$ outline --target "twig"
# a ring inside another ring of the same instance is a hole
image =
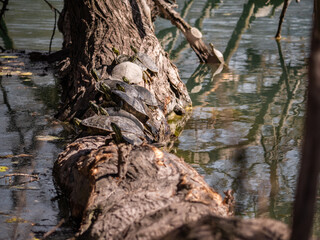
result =
[[[63,220],[59,220],[61,221],[54,227],[49,231],[48,232],[44,234],[42,239],[44,239],[51,235],[53,233],[59,228],[60,228],[63,223],[65,223],[65,219],[61,219]]]
[[[62,13],[49,2],[46,0],[44,0],[48,5],[52,11],[60,13],[59,14],[59,15]]]
[[[7,7],[9,0],[5,0],[1,1],[3,5],[2,6],[0,13],[0,21],[1,21],[4,14],[7,9],[8,11]],[[0,25],[0,29],[3,31],[5,31],[5,29],[3,29],[2,25]]]
[[[276,39],[279,40],[281,39],[281,31],[282,25],[284,18],[285,14],[289,4],[289,0],[284,0],[284,3],[280,17],[278,28],[277,32],[275,36]]]
[[[58,9],[54,7],[51,3],[46,0],[44,0],[48,5],[53,12],[54,12],[55,16],[54,26],[52,34],[50,41],[49,48],[49,55],[51,52],[51,50],[53,38],[55,34],[57,18],[57,12],[60,16],[61,12]]]
[[[2,19],[2,17],[5,11],[9,9],[5,8],[7,7],[9,0],[3,0],[5,1],[0,1],[3,3],[2,8],[0,12],[0,19]]]
[[[52,34],[50,41],[49,48],[49,55],[51,52],[52,43],[56,28],[56,23],[57,11],[54,11],[55,17],[54,26]]]

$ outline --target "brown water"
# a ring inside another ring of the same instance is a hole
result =
[[[274,38],[282,1],[271,0],[267,6],[263,0],[218,1],[212,0],[178,0],[179,11],[189,23],[201,29],[206,42],[212,42],[224,55],[229,64],[229,68],[218,72],[216,68],[204,65],[198,65],[198,59],[178,30],[167,21],[158,19],[156,23],[157,35],[179,69],[182,80],[186,83],[192,99],[194,108],[190,119],[175,146],[174,151],[185,159],[202,174],[210,185],[221,193],[227,189],[235,190],[236,206],[236,214],[246,218],[257,217],[271,217],[289,223],[298,168],[304,115],[305,96],[306,68],[309,51],[309,40],[313,1],[305,0],[298,4],[292,0],[287,13],[282,34],[284,38],[278,45]],[[15,183],[2,182],[0,188],[2,207],[0,211],[0,239],[24,239],[41,236],[57,224],[63,218],[67,218],[63,202],[59,197],[51,176],[52,167],[58,153],[62,151],[68,133],[52,119],[59,100],[56,84],[57,80],[50,71],[42,70],[41,66],[37,66],[39,71],[28,80],[24,80],[16,76],[10,77],[0,77],[0,111],[1,115],[0,136],[0,155],[25,153],[33,156],[16,158],[0,158],[0,166],[8,167],[7,172],[0,172],[0,176],[10,173],[31,173],[39,175],[39,181],[23,184],[17,178]],[[6,40],[6,45],[21,49],[48,50],[55,16],[43,1],[12,0],[5,18],[10,38]],[[67,224],[52,236],[53,239],[65,239],[72,230]],[[53,44],[53,49],[59,49],[62,42],[57,34]],[[314,232],[320,236],[320,220],[317,214]],[[54,0],[52,4],[61,9],[62,1]],[[0,39],[0,45],[5,46],[4,42]]]

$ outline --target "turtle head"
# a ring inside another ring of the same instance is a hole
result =
[[[111,121],[111,126],[114,132],[113,139],[114,137],[114,141],[118,144],[122,143],[123,141],[123,137],[121,131],[121,130],[118,125],[112,122]]]
[[[101,80],[100,79],[98,73],[97,74],[96,70],[92,69],[91,72],[91,74],[93,77],[97,82]]]
[[[76,126],[80,127],[81,123],[81,120],[77,118],[73,118],[73,122]]]
[[[134,46],[130,45],[131,50],[136,54],[138,53],[138,51]]]
[[[106,84],[102,82],[100,85],[99,90],[106,96],[107,100],[112,100],[111,93],[112,95],[112,92],[109,86]]]
[[[114,47],[112,47],[112,51],[117,55],[115,56],[119,56],[120,54],[119,50]]]
[[[97,114],[99,114],[99,107],[95,102],[91,101],[89,101],[90,106],[93,111]]]

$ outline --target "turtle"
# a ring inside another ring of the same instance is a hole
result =
[[[126,137],[128,142],[134,145],[141,144],[145,139],[145,135],[143,131],[137,126],[135,122],[128,118],[121,116],[94,115],[94,116],[85,119],[81,121],[75,118],[75,122],[81,126],[85,131],[91,134],[108,135],[112,134],[114,131],[111,124],[116,124],[121,131],[122,135]]]
[[[213,43],[211,43],[209,44],[212,52],[212,54],[214,54],[220,62],[220,63],[224,64],[225,63],[223,54],[218,50],[214,47]]]
[[[158,73],[159,71],[158,67],[157,66],[154,62],[148,55],[144,53],[138,52],[138,50],[132,46],[131,47],[132,50],[135,54],[133,62],[137,63],[137,60],[146,68],[151,72],[154,73]]]
[[[116,80],[107,79],[102,81],[105,84],[107,84],[110,91],[115,90],[119,90],[125,92],[129,95],[134,98],[138,98],[144,102],[149,106],[156,107],[158,106],[158,103],[156,99],[154,94],[153,94],[147,89],[141,86],[137,85],[131,85],[126,83],[122,81]]]
[[[145,123],[149,118],[149,111],[148,106],[155,108],[159,106],[154,95],[150,91],[145,88],[141,87],[137,85],[131,85],[119,80],[111,80],[110,79],[106,80],[100,81],[97,87],[100,91],[106,95],[106,101],[113,101],[117,103],[119,107],[123,109],[132,114],[142,122]]]
[[[112,107],[110,107],[105,109],[109,116],[121,116],[126,117],[130,119],[135,122],[138,127],[144,132],[147,138],[146,138],[149,143],[154,142],[154,138],[152,133],[150,132],[149,127],[147,124],[146,126],[139,121],[134,115],[128,112],[121,109],[119,109]]]
[[[124,92],[125,92],[129,95],[136,98],[137,96],[138,98],[139,93],[135,87],[136,86],[134,86],[123,81],[119,80],[105,79],[107,80],[103,80],[102,83],[108,85],[106,86],[110,89],[110,93],[113,91],[118,90]]]
[[[147,89],[141,86],[136,85],[134,86],[138,93],[138,98],[144,102],[149,106],[156,107],[158,107],[158,103],[156,99],[154,94],[153,94]]]
[[[97,115],[104,115],[109,116],[108,112],[103,108],[92,101],[88,102],[90,103],[90,106]]]
[[[123,80],[123,78],[126,78],[130,83],[135,84],[141,84],[143,81],[143,73],[141,68],[136,64],[129,61],[125,61],[115,66],[112,71],[111,75],[111,79],[118,80]]]
[[[132,133],[124,132],[122,131],[118,125],[113,122],[111,124],[111,128],[113,129],[114,133],[112,136],[114,141],[118,144],[124,143],[128,143],[134,145],[141,145],[143,142],[138,136]],[[106,145],[108,142],[108,138],[106,141]]]
[[[117,56],[115,60],[115,63],[118,64],[125,62],[131,61],[132,57],[128,55],[124,54],[120,54],[122,55]]]
[[[120,107],[132,114],[136,117],[142,122],[146,122],[149,118],[148,114],[148,110],[146,104],[138,98],[132,97],[128,94],[128,93],[117,90],[113,91],[112,90],[113,95],[115,98],[116,102],[120,102]]]

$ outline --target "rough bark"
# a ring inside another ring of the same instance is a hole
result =
[[[171,154],[164,152],[153,146],[147,144],[137,147],[129,147],[123,144],[117,145],[112,143],[105,145],[106,137],[100,136],[82,138],[67,146],[66,150],[60,155],[54,166],[55,175],[59,184],[69,196],[72,215],[77,218],[82,220],[78,236],[81,239],[160,239],[165,235],[184,224],[195,221],[208,214],[213,214],[221,216],[227,216],[233,213],[228,210],[233,205],[229,195],[223,200],[220,195],[209,187],[198,173],[181,159]]]
[[[163,238],[165,240],[192,240],[228,240],[226,239],[235,240],[275,240],[273,239],[282,240],[289,239],[290,231],[287,225],[271,219],[242,219],[230,217],[231,218],[225,218],[217,216],[209,216],[202,217],[199,221],[183,225],[179,228],[173,231]]]
[[[94,87],[95,81],[91,73],[92,70],[97,70],[103,80],[108,77],[112,68],[112,63],[116,56],[112,49],[114,47],[122,54],[134,54],[130,47],[133,46],[141,52],[146,53],[152,58],[159,68],[159,73],[154,75],[152,81],[148,83],[144,86],[156,94],[160,107],[166,115],[170,113],[175,109],[182,109],[191,104],[190,98],[184,85],[181,81],[179,77],[177,68],[170,62],[155,35],[153,28],[152,19],[157,10],[152,0],[128,0],[124,1],[108,0],[85,0],[81,1],[71,0],[65,0],[65,4],[59,22],[59,28],[62,32],[64,37],[64,47],[70,49],[70,57],[60,63],[61,75],[64,77],[62,83],[63,90],[62,99],[63,105],[57,117],[63,120],[69,120],[75,117],[82,117],[89,105],[89,100],[95,100],[99,97]]]

